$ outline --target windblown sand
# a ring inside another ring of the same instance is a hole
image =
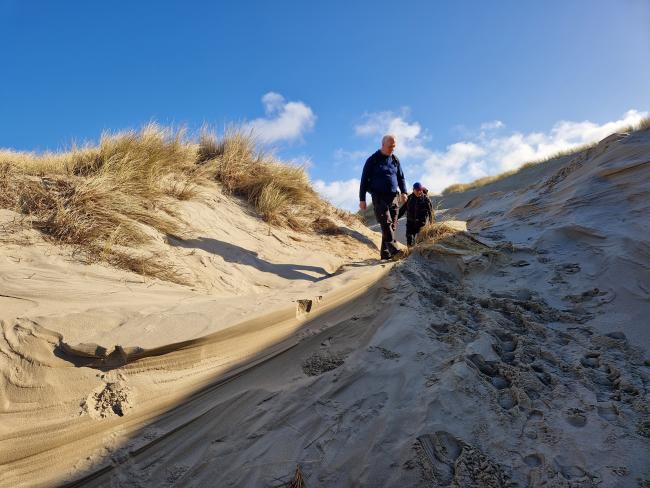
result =
[[[475,194],[437,216],[466,222],[468,230],[446,240],[422,245],[402,262],[382,264],[373,259],[378,236],[359,228],[343,239],[311,237],[267,228],[227,198],[214,205],[190,204],[199,231],[196,238],[167,244],[174,259],[185,264],[198,285],[194,288],[152,281],[100,266],[83,266],[27,231],[25,245],[3,243],[0,254],[1,302],[0,486],[288,486],[298,466],[307,486],[650,487],[649,321],[650,311],[650,131],[615,135],[517,191]],[[6,235],[12,233],[12,215],[3,213]]]

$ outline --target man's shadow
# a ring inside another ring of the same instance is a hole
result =
[[[240,264],[251,266],[263,272],[272,273],[289,280],[305,280],[316,282],[332,275],[321,267],[295,264],[281,264],[271,263],[260,258],[257,253],[243,248],[233,244],[221,241],[216,239],[203,237],[194,239],[185,240],[169,237],[168,241],[170,245],[178,247],[200,249],[222,257],[225,261]],[[307,271],[319,274],[320,276],[314,276],[301,271]]]

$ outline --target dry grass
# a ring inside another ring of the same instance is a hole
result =
[[[221,141],[206,133],[201,136],[198,149],[199,161],[203,168],[203,174],[209,175],[221,182],[225,190],[248,200],[266,222],[277,225],[286,225],[297,230],[310,229],[310,222],[322,212],[333,212],[332,208],[325,203],[312,188],[311,183],[303,167],[280,163],[271,156],[256,149],[255,141],[251,135],[230,131]]]
[[[646,117],[639,122],[635,128],[635,131],[646,131],[650,130],[650,117]]]
[[[635,125],[631,125],[624,128],[619,131],[621,132],[626,132],[630,133],[638,131],[645,131],[650,130],[650,117],[643,118],[640,122]]]
[[[507,171],[497,175],[487,176],[468,183],[453,184],[443,190],[442,195],[467,191],[484,186],[508,177],[528,168],[554,160],[562,157],[573,156],[596,146],[599,142],[594,142],[555,153],[547,157],[525,163],[515,170]],[[630,133],[638,131],[645,131],[650,130],[650,117],[642,119],[637,125],[620,128],[617,132],[625,132]]]
[[[312,223],[312,228],[317,232],[321,234],[330,235],[339,235],[343,233],[343,232],[340,226],[328,217],[317,217]]]
[[[443,221],[428,224],[421,229],[417,236],[416,245],[409,251],[418,253],[424,256],[443,255],[491,254],[497,252],[477,240],[468,233],[457,228]]]
[[[417,236],[418,243],[434,243],[459,233],[458,229],[444,222],[435,222],[426,225],[421,229]]]
[[[178,282],[183,281],[175,270],[151,253],[135,252],[133,247],[148,244],[157,234],[182,235],[186,226],[175,210],[176,201],[197,198],[200,186],[211,180],[220,182],[225,191],[246,199],[266,222],[299,230],[314,230],[333,234],[335,225],[328,215],[352,222],[353,217],[335,209],[323,201],[312,188],[304,168],[285,164],[258,150],[252,136],[229,130],[220,140],[204,130],[196,140],[187,139],[185,132],[149,124],[139,132],[131,131],[102,135],[97,146],[74,147],[65,152],[40,154],[0,150],[0,208],[12,209],[26,217],[31,225],[56,242],[73,246],[89,261],[104,261],[141,274]]]
[[[363,221],[360,216],[356,213],[345,210],[340,208],[332,207],[332,214],[345,223],[349,225],[358,224],[363,224]]]
[[[185,169],[190,167],[195,150],[183,145],[182,135],[150,124],[139,133],[128,132],[112,135],[104,134],[97,148],[88,147],[58,154],[47,153],[42,155],[4,151],[0,154],[2,205],[33,217],[34,225],[61,242],[81,245],[93,242],[112,242],[116,244],[138,244],[149,240],[143,224],[168,235],[181,231],[182,225],[174,216],[171,198],[187,198],[191,192],[183,181],[187,179]]]
[[[305,488],[306,484],[305,485],[304,477],[301,470],[300,465],[297,465],[295,473],[293,478],[289,484],[290,488]]]

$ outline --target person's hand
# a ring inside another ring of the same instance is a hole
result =
[[[364,201],[360,201],[359,204],[359,208],[362,210],[366,210],[367,206],[366,202]]]
[[[405,203],[407,200],[407,194],[405,193],[401,193],[400,198],[401,203]]]

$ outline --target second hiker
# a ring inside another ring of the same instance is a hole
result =
[[[414,246],[416,237],[421,228],[434,220],[434,215],[431,201],[428,197],[426,189],[418,182],[413,184],[413,192],[409,195],[405,204],[399,209],[398,218],[401,218],[405,212],[407,216],[406,231],[407,246]]]

